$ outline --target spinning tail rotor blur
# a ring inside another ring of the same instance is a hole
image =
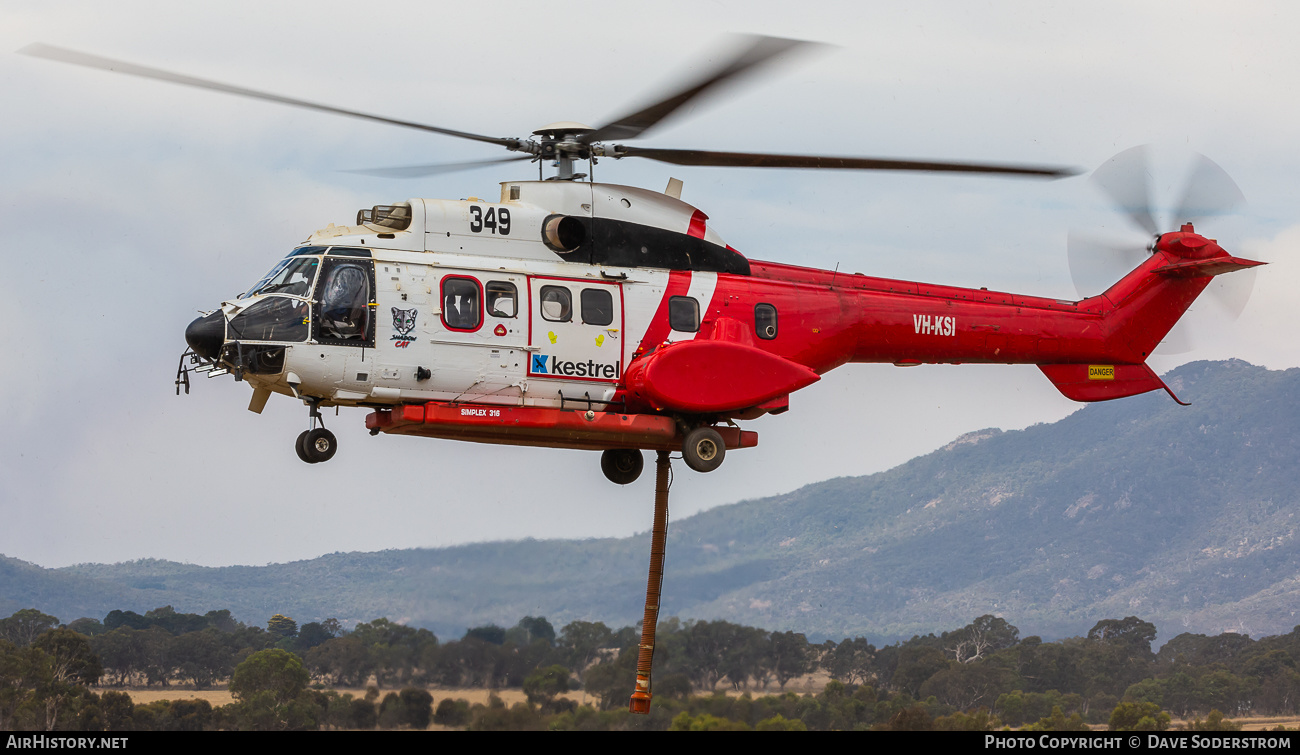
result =
[[[1244,204],[1245,198],[1239,187],[1222,167],[1204,155],[1192,153],[1190,169],[1176,205],[1163,218],[1153,197],[1152,186],[1156,174],[1152,166],[1152,149],[1148,144],[1119,153],[1096,170],[1088,181],[1112,201],[1114,208],[1127,222],[1128,229],[1121,234],[1100,235],[1094,232],[1071,230],[1067,240],[1068,259],[1072,280],[1080,297],[1098,295],[1151,255],[1162,233],[1176,230],[1185,223],[1197,224],[1233,213]],[[1202,298],[1230,320],[1238,319],[1254,290],[1255,270],[1242,270],[1237,275],[1217,277]],[[1173,330],[1160,345],[1159,352],[1167,355],[1190,352],[1194,343],[1181,324]]]

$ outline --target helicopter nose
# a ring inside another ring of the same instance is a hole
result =
[[[186,342],[195,353],[210,360],[215,360],[225,339],[225,324],[222,312],[218,310],[208,315],[196,319],[187,326],[185,333]]]

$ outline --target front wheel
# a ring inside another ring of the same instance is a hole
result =
[[[620,485],[627,485],[638,479],[644,468],[644,459],[641,451],[636,449],[610,449],[602,452],[601,463],[602,471],[610,481]]]
[[[685,463],[692,469],[699,472],[709,472],[718,468],[723,462],[725,455],[725,444],[720,434],[711,427],[699,427],[687,434],[683,446],[683,455]]]
[[[327,461],[332,458],[337,449],[337,442],[334,434],[324,428],[317,428],[308,432],[301,445],[303,452],[310,464]]]
[[[303,431],[297,438],[295,442],[295,450],[298,456],[303,462],[310,463],[316,463],[312,458],[308,456],[305,444],[309,431]]]

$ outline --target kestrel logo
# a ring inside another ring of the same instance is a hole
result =
[[[574,361],[562,360],[554,356],[542,354],[532,355],[530,372],[535,375],[551,375],[586,378],[607,379],[618,379],[621,375],[621,361],[610,364],[597,363],[593,360],[581,361]]]

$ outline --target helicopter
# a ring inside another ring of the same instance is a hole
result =
[[[674,177],[662,191],[596,182],[578,164],[635,157],[690,166],[951,172],[1055,179],[1078,173],[1063,167],[651,148],[628,145],[686,105],[812,45],[793,40],[754,36],[705,73],[651,103],[595,128],[567,120],[538,128],[530,138],[493,137],[323,105],[45,45],[23,48],[28,55],[496,145],[514,153],[504,158],[360,171],[383,176],[414,177],[520,160],[538,163],[538,179],[501,181],[499,198],[412,199],[360,209],[351,225],[329,225],[311,234],[244,293],[189,323],[175,383],[188,394],[191,374],[229,375],[252,386],[249,410],[260,413],[273,393],[291,397],[308,407],[308,425],[293,443],[300,460],[313,464],[331,460],[339,444],[319,410],[329,407],[365,407],[368,432],[599,451],[605,478],[623,486],[640,478],[644,451],[678,451],[697,473],[717,470],[730,450],[756,447],[758,434],[737,424],[789,410],[791,395],[848,362],[1035,364],[1068,399],[1086,402],[1116,399],[1162,389],[1183,404],[1145,361],[1214,276],[1263,264],[1234,256],[1194,228],[1206,194],[1229,197],[1236,186],[1211,164],[1179,207],[1177,229],[1161,231],[1151,216],[1138,153],[1123,154],[1101,183],[1146,236],[1132,268],[1101,294],[1073,301],[841,273],[749,258],[725,242],[703,211],[681,200],[683,184]]]

